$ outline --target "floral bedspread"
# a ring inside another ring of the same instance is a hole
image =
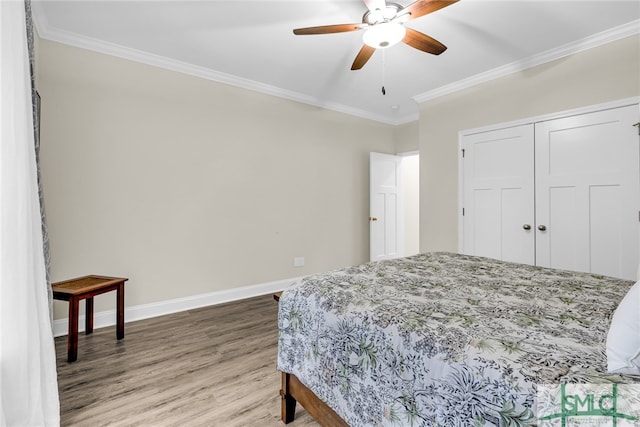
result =
[[[304,278],[283,292],[279,304],[279,335],[278,370],[293,374],[340,415],[350,426],[514,426],[535,425],[536,384],[569,383],[638,382],[639,378],[606,374],[605,342],[611,315],[633,283],[609,277],[549,269],[451,253],[428,253],[394,260],[369,263]]]

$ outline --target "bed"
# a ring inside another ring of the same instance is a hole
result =
[[[538,384],[577,383],[639,384],[640,376],[607,373],[606,339],[613,312],[632,286],[633,282],[603,276],[550,269],[452,253],[428,253],[399,259],[369,263],[303,278],[282,293],[279,299],[277,369],[282,372],[282,418],[285,423],[293,421],[296,400],[324,426],[405,426],[513,426],[536,425],[536,393]]]

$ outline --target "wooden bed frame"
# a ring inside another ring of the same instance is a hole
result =
[[[282,372],[282,386],[280,391],[281,399],[281,417],[283,422],[287,424],[293,421],[295,416],[296,403],[299,402],[323,427],[348,427],[348,425],[340,416],[321,400],[292,374]]]
[[[319,398],[309,389],[293,374],[282,372],[282,383],[280,392],[281,400],[281,418],[283,423],[287,424],[293,421],[295,416],[296,403],[299,402],[305,409],[311,415],[324,427],[348,427],[348,425],[338,414]],[[273,294],[273,298],[278,302],[282,292]]]

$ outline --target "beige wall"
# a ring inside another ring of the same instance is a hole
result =
[[[395,152],[398,154],[419,151],[419,121],[414,121],[408,123],[396,126],[394,130]]]
[[[130,277],[125,305],[132,306],[274,281],[367,261],[369,256],[368,221],[368,152],[395,152],[393,127],[93,52],[42,40],[38,43],[38,89],[42,98],[42,170],[52,254],[52,277],[54,281],[92,273]],[[113,309],[113,296],[98,296],[96,311]],[[56,318],[66,317],[66,303],[56,303]],[[293,257],[305,256],[306,267],[293,268]]]
[[[500,123],[627,98],[640,95],[640,36],[633,36],[536,67],[421,104],[419,129],[420,149],[420,251],[448,250],[457,252],[458,166],[458,131]]]

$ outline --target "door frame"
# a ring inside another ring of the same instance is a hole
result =
[[[465,136],[473,135],[479,133],[523,125],[546,121],[600,111],[635,105],[640,103],[640,96],[633,97],[566,110],[553,113],[530,117],[512,121],[500,123],[459,131],[458,136],[458,215],[458,252],[461,253],[464,246],[463,225],[463,197],[464,183],[462,149],[463,140]]]

